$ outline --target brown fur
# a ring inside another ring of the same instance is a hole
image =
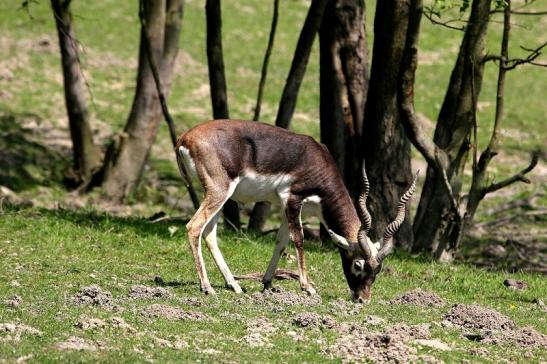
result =
[[[302,229],[299,217],[303,201],[307,197],[317,195],[321,200],[323,217],[330,228],[355,243],[361,223],[351,199],[334,162],[326,147],[308,136],[293,133],[286,130],[262,123],[230,120],[217,120],[201,124],[191,129],[179,137],[176,146],[176,153],[182,145],[188,149],[196,165],[196,171],[205,191],[205,198],[200,208],[188,225],[188,232],[202,287],[206,292],[211,288],[204,268],[201,264],[199,234],[201,230],[214,213],[220,209],[226,200],[226,192],[231,181],[248,170],[267,175],[288,174],[295,178],[290,188],[290,196],[285,207],[289,234],[296,248],[302,288],[307,289],[309,285],[305,266]],[[353,292],[366,291],[367,300],[370,296],[370,286],[375,278],[359,279],[352,275],[350,267],[357,251],[350,252],[340,249],[345,275]],[[271,282],[264,281],[265,287],[269,286]]]

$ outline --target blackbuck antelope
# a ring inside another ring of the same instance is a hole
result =
[[[295,243],[301,289],[311,294],[316,293],[307,276],[303,247],[303,233],[301,221],[301,211],[304,203],[319,203],[322,221],[328,226],[331,237],[339,248],[344,274],[355,299],[362,302],[370,300],[372,285],[384,259],[393,249],[393,236],[403,222],[405,215],[405,205],[415,191],[417,174],[407,192],[400,198],[396,219],[387,226],[380,241],[373,243],[368,235],[372,220],[365,204],[369,190],[368,181],[363,169],[364,191],[360,197],[357,212],[333,160],[326,147],[310,137],[293,133],[284,129],[256,122],[218,120],[205,123],[191,129],[179,137],[176,147],[177,162],[199,178],[205,192],[204,198],[199,208],[187,225],[188,235],[202,291],[208,294],[215,294],[208,278],[201,250],[201,242],[204,237],[208,247],[229,288],[238,293],[242,291],[227,265],[219,249],[216,236],[217,224],[223,206],[229,198],[244,203],[248,202],[269,201],[282,207],[284,212],[273,255],[263,278],[264,289],[271,288],[274,274],[280,258],[290,239]]]

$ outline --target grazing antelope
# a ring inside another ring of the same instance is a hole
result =
[[[307,276],[303,247],[303,233],[301,221],[301,212],[304,202],[314,202],[319,204],[323,222],[330,228],[329,232],[340,251],[344,274],[355,299],[363,303],[371,298],[371,286],[381,268],[383,260],[393,249],[393,236],[405,218],[405,205],[415,191],[417,174],[409,189],[401,198],[395,220],[387,226],[381,240],[374,244],[367,235],[371,226],[371,218],[366,206],[369,184],[363,168],[364,191],[359,200],[359,216],[334,162],[326,147],[310,137],[293,133],[284,129],[261,123],[229,120],[215,120],[196,126],[179,137],[176,146],[177,162],[199,178],[205,192],[204,198],[199,208],[187,225],[188,235],[202,291],[208,294],[215,294],[208,279],[201,250],[201,242],[204,237],[213,258],[224,277],[227,286],[239,294],[242,290],[227,265],[218,247],[216,235],[217,223],[223,206],[229,198],[242,203],[249,202],[267,201],[281,205],[284,211],[272,258],[263,278],[264,289],[271,289],[273,277],[281,255],[286,248],[290,239],[295,243],[301,289],[311,294],[316,293]]]

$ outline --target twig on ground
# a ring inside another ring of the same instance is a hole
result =
[[[274,279],[281,280],[290,280],[288,279],[298,280],[299,276],[298,272],[292,270],[284,269],[277,269],[274,274]],[[256,273],[251,273],[234,277],[238,280],[250,280],[261,281],[265,273],[259,272],[254,272]]]

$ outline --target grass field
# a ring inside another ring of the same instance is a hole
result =
[[[0,222],[0,253],[4,260],[0,268],[0,299],[19,295],[22,302],[14,307],[0,306],[0,322],[23,323],[43,332],[41,336],[22,333],[19,342],[14,334],[0,331],[0,361],[9,362],[31,355],[30,361],[127,362],[139,361],[168,362],[183,361],[226,362],[320,362],[342,359],[328,353],[344,335],[342,329],[321,327],[313,322],[304,328],[292,322],[302,314],[327,316],[338,325],[355,325],[354,330],[380,331],[395,324],[427,325],[431,340],[439,340],[450,347],[449,352],[409,343],[421,355],[429,355],[447,362],[460,362],[465,359],[475,362],[540,362],[546,359],[546,348],[525,348],[511,344],[488,345],[465,339],[461,333],[480,331],[442,326],[442,318],[455,303],[469,304],[477,303],[505,314],[519,326],[532,326],[540,332],[546,332],[545,311],[533,299],[546,299],[547,291],[544,278],[538,275],[493,273],[463,265],[442,265],[406,256],[390,257],[373,290],[373,302],[368,305],[353,305],[342,274],[337,251],[310,243],[307,252],[310,274],[321,296],[321,304],[300,293],[296,281],[281,281],[277,283],[292,301],[275,304],[275,300],[256,300],[262,287],[258,282],[243,281],[242,286],[248,291],[241,298],[223,288],[223,280],[209,258],[207,262],[218,297],[211,297],[200,294],[184,232],[181,228],[171,236],[168,223],[152,224],[140,218],[118,218],[92,212],[78,212],[4,208]],[[264,271],[273,247],[272,240],[222,232],[221,247],[235,275]],[[445,302],[437,307],[391,304],[389,300],[417,287],[440,296]],[[75,305],[74,297],[82,287],[96,285],[112,293],[114,309],[97,305]],[[164,317],[148,317],[147,312],[153,304],[169,305],[193,314],[194,319],[171,319]],[[145,299],[132,299],[127,296],[133,285],[166,288],[171,295]],[[95,350],[61,350],[57,346],[71,337],[81,338]],[[91,318],[107,321],[113,317],[121,317],[131,328],[114,326],[86,328]],[[508,290],[501,282],[509,277],[525,280],[530,285],[526,291]],[[295,262],[283,260],[282,265],[295,270]],[[368,325],[369,315],[381,322]],[[478,347],[487,351],[481,355],[473,354]],[[265,324],[273,327],[263,332]]]
[[[247,293],[239,297],[225,289],[220,275],[206,253],[205,257],[218,297],[201,296],[182,221],[152,224],[144,217],[162,210],[169,215],[189,216],[188,199],[183,193],[166,129],[162,127],[138,193],[128,206],[107,206],[96,193],[85,199],[67,193],[62,174],[69,164],[70,148],[56,35],[48,1],[31,2],[30,16],[13,2],[0,2],[0,183],[15,191],[23,202],[32,201],[34,207],[12,207],[0,198],[0,362],[132,362],[136,361],[171,362],[316,362],[356,360],[359,349],[345,347],[347,342],[369,349],[369,360],[431,361],[431,357],[448,362],[546,362],[545,335],[547,288],[543,275],[482,270],[464,264],[442,265],[400,252],[389,259],[374,287],[372,304],[364,306],[352,304],[335,249],[308,241],[306,248],[310,274],[321,298],[300,295],[296,281],[280,281],[281,294],[262,296],[259,282],[242,281]],[[132,101],[137,63],[139,25],[136,2],[106,0],[98,2],[73,1],[74,22],[82,53],[83,68],[92,94],[90,107],[95,134],[102,144],[123,127]],[[270,1],[223,1],[223,40],[231,117],[246,119],[251,117],[271,15]],[[502,152],[493,165],[492,179],[503,177],[526,166],[529,151],[544,146],[547,135],[544,97],[547,75],[543,68],[524,67],[508,74],[506,101],[506,119],[502,127]],[[179,132],[211,117],[206,61],[204,1],[186,0],[180,52],[169,102]],[[416,90],[416,109],[432,121],[436,119],[462,34],[433,25],[424,18]],[[277,38],[264,97],[263,120],[272,123],[309,0],[282,0]],[[235,274],[264,272],[273,248],[273,236],[259,237],[220,231],[221,249]],[[504,337],[463,337],[496,327],[489,321],[481,328],[443,324],[443,317],[457,304],[477,304],[496,311],[468,317],[471,323],[502,313],[516,324],[499,332],[522,340],[526,332],[518,328],[530,326],[537,330],[530,340],[512,341]],[[318,49],[315,45],[291,127],[295,130],[318,137]],[[476,218],[484,223],[501,217],[491,212],[501,203],[539,194],[536,205],[546,205],[544,159],[531,175],[532,185],[517,185],[486,200]],[[546,215],[525,218],[491,228],[473,243],[530,237],[546,242]],[[543,43],[547,17],[515,17],[510,53],[517,58],[526,55],[520,46],[533,48]],[[486,144],[494,111],[496,69],[492,63],[487,68],[479,108],[479,141]],[[418,288],[444,301],[434,306],[394,304],[389,301]],[[99,305],[75,305],[75,298],[81,290],[95,284],[107,293]],[[490,53],[498,53],[502,16],[496,15],[491,26],[487,48]],[[146,286],[159,297],[135,299],[128,297],[136,284]],[[529,284],[526,290],[509,290],[502,285],[505,278],[521,279]],[[373,4],[367,4],[367,34],[372,38]],[[283,267],[295,269],[295,261],[282,260]],[[498,268],[510,267],[504,260],[495,262]],[[423,332],[413,336],[405,333],[420,328]],[[529,10],[543,10],[537,1]]]

